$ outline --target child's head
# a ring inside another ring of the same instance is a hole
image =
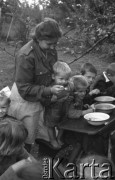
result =
[[[71,80],[73,82],[74,88],[74,94],[78,95],[80,99],[83,99],[86,93],[86,92],[88,85],[87,79],[83,76],[81,75],[76,75],[72,77]]]
[[[68,64],[64,62],[60,61],[56,62],[53,66],[53,73],[52,77],[55,82],[55,84],[65,86],[68,84],[68,80],[69,80],[71,74],[71,70]]]
[[[8,110],[8,107],[10,103],[10,99],[3,93],[1,93],[0,96],[0,117],[4,117],[6,114]]]
[[[115,84],[115,63],[111,63],[107,68],[106,73],[107,76],[110,81],[114,84]]]
[[[95,67],[90,63],[86,63],[82,65],[84,66],[81,67],[81,74],[86,77],[88,82],[89,86],[93,83],[97,74],[97,71]]]
[[[9,156],[20,153],[20,151],[22,148],[27,137],[28,133],[22,122],[16,120],[10,117],[6,117],[5,119],[0,122],[0,155],[5,156]]]

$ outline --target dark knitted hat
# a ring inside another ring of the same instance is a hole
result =
[[[49,18],[45,18],[44,21],[37,25],[35,31],[35,35],[36,39],[43,40],[48,40],[57,39],[61,37],[61,31],[57,22],[53,19]]]

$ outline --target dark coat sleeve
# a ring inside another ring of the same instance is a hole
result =
[[[113,86],[108,87],[105,92],[104,95],[115,97],[115,85],[111,85]]]
[[[102,75],[98,75],[93,85],[93,89],[99,89],[101,93],[101,95],[106,94],[107,89],[113,85],[113,83],[111,81],[107,82],[106,82],[104,77],[103,74]]]
[[[42,94],[48,95],[52,92],[50,92],[50,87],[46,87],[43,85],[38,85],[34,83],[35,73],[35,65],[33,60],[32,57],[30,57],[22,55],[23,56],[18,57],[17,62],[18,60],[17,65],[15,81],[18,88],[19,93],[22,97],[24,99],[28,101],[33,101],[31,102],[38,101],[42,98]]]

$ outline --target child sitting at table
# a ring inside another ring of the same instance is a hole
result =
[[[94,87],[92,88],[96,88],[100,90],[101,94],[101,95],[105,95],[115,97],[115,63],[110,63],[112,64],[109,64],[106,70],[107,71],[104,71],[101,75],[97,76],[96,80],[94,84]],[[110,137],[111,141],[111,156],[114,163],[115,163],[115,153],[114,155],[115,149],[115,130],[111,135]]]
[[[85,77],[81,75],[74,75],[70,80],[73,84],[73,91],[65,101],[63,104],[62,113],[62,120],[68,121],[66,120],[69,119],[76,119],[76,121],[82,116],[86,115],[85,114],[93,112],[93,110],[94,109],[90,108],[86,110],[83,110],[83,100],[86,93],[87,87],[88,87],[88,83],[86,77]],[[68,144],[72,144],[74,146],[76,143],[77,142],[81,144],[83,136],[79,133],[69,131],[65,130],[62,138],[64,142]]]
[[[84,105],[85,104],[91,105],[93,103],[94,99],[94,97],[100,93],[99,89],[96,89],[96,88],[92,90],[92,84],[93,84],[95,79],[97,75],[97,71],[95,67],[90,63],[86,63],[82,65],[81,70],[81,75],[85,76],[88,82],[88,87],[86,91],[86,94],[83,101],[84,101]]]
[[[98,75],[94,83],[93,88],[94,90],[95,88],[98,89],[100,91],[101,95],[109,95],[115,97],[115,63],[111,63],[107,68],[106,71],[105,71],[100,75]]]
[[[47,98],[43,96],[42,103],[45,107],[44,120],[45,124],[48,128],[49,138],[50,136],[50,142],[53,147],[54,148],[56,149],[61,147],[62,143],[60,140],[60,139],[62,132],[63,131],[59,130],[58,135],[56,138],[56,133],[55,129],[60,121],[62,105],[64,100],[68,97],[71,87],[68,85],[73,84],[68,82],[69,79],[71,74],[71,70],[69,66],[64,62],[58,61],[53,65],[53,69],[52,80],[53,80],[52,85],[60,85],[62,89],[62,90],[58,95],[48,96]]]
[[[79,118],[79,117],[91,112],[93,112],[93,109],[92,108],[86,109],[88,110],[83,110],[83,100],[85,96],[87,88],[88,88],[88,84],[87,80],[84,76],[80,75],[76,75],[71,78],[71,82],[73,83],[74,90],[73,88],[73,96],[72,94],[71,99],[70,97],[70,95],[64,103],[63,108],[67,108],[64,110],[66,113],[66,117],[74,119],[72,118]]]

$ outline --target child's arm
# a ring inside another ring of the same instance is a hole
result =
[[[89,94],[90,96],[94,95],[98,95],[100,92],[100,90],[98,89],[94,89],[90,91]]]
[[[74,119],[75,118],[79,118],[82,114],[82,110],[77,109],[74,104],[75,103],[71,103],[68,111],[68,118],[70,118]]]
[[[24,159],[27,159],[29,157],[33,158],[33,157],[30,153],[26,152],[28,151],[24,148],[23,147],[17,159],[17,161]]]
[[[82,115],[89,114],[87,113],[92,113],[93,111],[93,109],[92,108],[82,111]]]

